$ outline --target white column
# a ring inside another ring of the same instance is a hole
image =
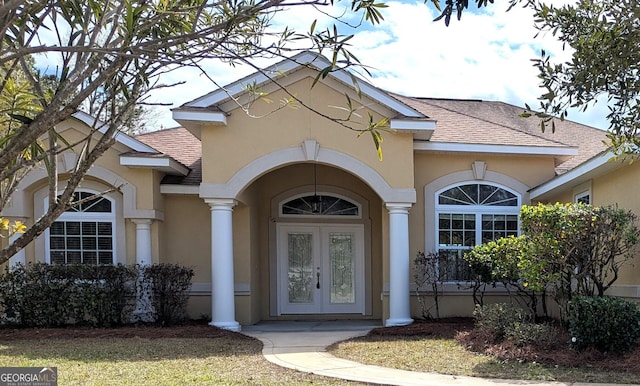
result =
[[[151,264],[151,227],[152,219],[132,219],[132,221],[136,226],[136,263],[142,266]]]
[[[204,201],[210,205],[211,213],[211,283],[212,319],[210,325],[234,331],[240,331],[241,327],[235,319],[234,267],[232,220],[232,209],[236,202],[232,199],[207,199]]]
[[[25,248],[23,248],[20,250],[10,258],[9,263],[9,267],[12,268],[19,264],[24,265],[22,266],[26,265],[26,255]],[[11,235],[9,239],[10,243],[14,242],[17,239],[22,235],[20,234],[15,234]]]
[[[399,326],[411,324],[413,320],[410,316],[410,266],[408,213],[412,204],[408,203],[387,203],[386,206],[389,212],[389,229],[390,249],[389,268],[390,276],[389,299],[389,307],[390,311],[389,318],[385,321],[385,326]]]
[[[136,307],[133,313],[134,320],[139,321],[148,322],[153,320],[153,308],[151,301],[149,283],[143,283],[143,274],[142,269],[152,263],[151,252],[151,224],[153,220],[149,219],[130,219],[136,226],[136,263],[140,268],[137,286],[137,292]]]

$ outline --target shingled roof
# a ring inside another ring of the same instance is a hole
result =
[[[556,166],[556,174],[562,174],[605,150],[606,132],[595,128],[567,120],[555,119],[555,133],[549,127],[542,133],[539,119],[534,117],[528,118],[519,117],[525,108],[497,101],[425,98],[408,97],[392,94],[398,99],[433,119],[437,119],[436,128],[431,140],[433,142],[486,144],[501,144],[518,146],[575,147],[579,150],[577,155]]]
[[[523,108],[502,102],[492,101],[412,97],[389,93],[395,98],[421,113],[437,121],[436,129],[429,142],[479,144],[494,144],[554,148],[576,147],[579,153],[556,166],[556,172],[559,176],[607,149],[603,142],[606,138],[606,132],[598,129],[567,120],[563,121],[556,120],[556,131],[552,132],[549,128],[542,133],[539,118],[523,118],[518,115],[524,111]],[[162,184],[200,185],[202,178],[201,153],[201,141],[182,126],[141,134],[135,138],[190,168],[189,175],[183,176],[166,175]]]
[[[191,171],[185,176],[180,176],[166,175],[161,183],[165,184],[198,185],[202,182],[201,151],[201,141],[183,127],[177,127],[175,128],[165,129],[146,133],[138,135],[135,138],[154,148],[160,152],[170,156],[177,161],[188,167]]]

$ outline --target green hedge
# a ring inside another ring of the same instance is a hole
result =
[[[165,326],[183,323],[187,317],[186,309],[188,298],[188,292],[191,287],[191,280],[194,274],[193,269],[171,264],[159,264],[145,267],[143,274],[144,279],[143,283],[147,283],[145,288],[150,290],[150,298],[155,322]]]
[[[24,327],[54,327],[71,325],[101,327],[110,327],[134,322],[133,311],[142,304],[142,309],[147,313],[145,321],[155,322],[162,325],[178,324],[186,319],[186,306],[194,270],[176,265],[164,264],[146,266],[128,265],[52,265],[39,263],[24,265],[18,265],[0,274],[0,324]]]
[[[572,299],[569,303],[569,331],[571,338],[570,345],[577,349],[584,349],[592,347],[604,352],[612,352],[619,353],[629,351],[635,347],[640,338],[640,309],[637,304],[620,298],[610,297],[593,297],[579,296]]]
[[[105,327],[127,323],[135,302],[135,288],[133,281],[137,275],[136,267],[120,265],[113,266],[65,265],[52,265],[37,263],[17,266],[0,275],[0,305],[4,312],[3,322],[28,327],[37,327],[71,325],[86,325],[100,327]]]

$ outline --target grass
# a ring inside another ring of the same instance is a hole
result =
[[[295,384],[344,385],[344,381],[284,369],[269,362],[261,355],[262,344],[257,340],[242,338],[238,336],[212,339],[194,339],[172,338],[155,339],[141,338],[104,338],[15,340],[0,342],[0,366],[52,366],[58,369],[59,385],[105,385],[124,384],[147,385],[286,385]]]
[[[472,352],[464,348],[453,339],[434,338],[427,336],[378,336],[370,335],[335,344],[328,350],[335,356],[363,363],[407,370],[466,376],[543,381],[613,383],[627,383],[640,384],[640,376],[623,372],[610,372],[583,367],[573,368],[545,365],[534,362],[500,361],[492,357]]]
[[[73,336],[41,337],[0,340],[0,366],[50,366],[58,368],[59,385],[104,385],[125,384],[148,385],[324,385],[346,385],[346,381],[317,376],[279,367],[267,361],[261,354],[262,345],[259,341],[237,334],[230,333],[212,337],[204,336],[200,338],[119,336],[85,337]],[[416,371],[481,377],[543,381],[617,383],[640,383],[640,376],[622,372],[607,372],[590,368],[569,368],[545,365],[533,362],[503,361],[467,350],[451,338],[444,338],[433,335],[369,335],[336,344],[328,349],[333,355],[363,363]]]

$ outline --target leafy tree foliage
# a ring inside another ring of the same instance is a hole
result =
[[[488,283],[500,282],[524,291],[543,291],[550,286],[554,289],[553,293],[554,299],[561,308],[563,319],[568,313],[568,302],[577,295],[602,297],[607,289],[617,281],[620,268],[632,258],[640,236],[636,215],[629,211],[613,207],[598,207],[582,204],[558,204],[550,205],[524,206],[520,209],[522,236],[507,238],[476,246],[465,258],[481,281]]]
[[[201,68],[206,60],[220,60],[231,65],[246,63],[259,70],[256,60],[267,57],[289,57],[302,49],[330,57],[331,65],[320,71],[320,77],[328,76],[329,72],[360,64],[349,48],[351,36],[341,34],[338,27],[347,17],[340,9],[332,27],[321,29],[314,20],[307,31],[296,31],[290,28],[278,31],[268,28],[274,16],[290,7],[316,7],[324,15],[339,2],[323,0],[247,0],[225,1],[183,0],[63,0],[57,1],[17,0],[0,3],[0,212],[6,207],[8,200],[29,168],[45,164],[49,177],[48,212],[27,228],[22,236],[0,251],[0,265],[39,235],[73,204],[73,193],[90,167],[114,142],[115,135],[135,119],[137,109],[153,89],[173,86],[160,83],[160,76],[179,67]],[[71,143],[57,136],[52,128],[89,104],[92,98],[100,98],[91,113],[98,118],[91,124],[93,131],[83,140]],[[348,0],[341,3],[360,19],[355,28],[364,23],[378,24],[383,18],[380,11],[385,5],[374,0]],[[361,133],[370,133],[379,152],[381,134],[388,126],[385,120],[353,123],[348,119],[333,119],[345,127]],[[78,155],[76,165],[66,170],[63,182],[58,173],[57,155],[72,149]],[[34,59],[46,58],[51,67],[35,68]],[[216,86],[215,74],[205,74]],[[296,97],[292,95],[284,104],[295,102]]]
[[[623,0],[581,0],[576,3],[559,7],[532,0],[511,0],[512,5],[523,3],[534,10],[536,26],[541,33],[551,33],[561,41],[566,48],[573,51],[571,60],[561,63],[554,61],[550,54],[543,51],[540,58],[534,60],[544,92],[540,98],[541,115],[548,123],[553,115],[565,119],[568,108],[580,108],[585,110],[601,97],[606,97],[609,110],[610,131],[609,138],[614,151],[621,153],[640,153],[640,107],[637,102],[640,95],[640,80],[637,75],[640,61],[640,5],[637,1]]]
[[[596,207],[579,203],[577,204],[565,204],[526,206],[521,209],[522,231],[532,244],[526,252],[529,261],[525,271],[531,275],[531,283],[543,284],[555,278],[557,292],[570,299],[573,293],[590,296],[604,296],[604,292],[618,279],[619,269],[632,258],[640,235],[637,216],[631,212],[614,207]]]
[[[536,316],[538,307],[538,294],[545,291],[545,286],[538,283],[531,285],[522,279],[526,275],[523,262],[525,259],[524,255],[527,245],[527,239],[523,236],[516,237],[510,236],[486,243],[478,245],[464,256],[471,269],[473,278],[473,288],[474,304],[483,306],[483,295],[487,285],[493,287],[500,286],[506,289],[515,301],[521,302],[529,311],[531,315]],[[543,314],[547,315],[546,306],[543,302]]]

